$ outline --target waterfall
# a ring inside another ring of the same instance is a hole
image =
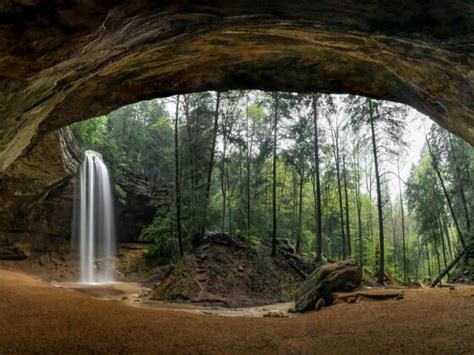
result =
[[[74,205],[74,221],[73,230],[75,245],[80,257],[80,282],[86,284],[97,284],[110,283],[114,281],[114,261],[116,241],[115,237],[113,211],[113,203],[111,187],[108,171],[100,153],[88,150],[85,154],[85,158],[79,170],[79,186],[76,185],[76,197]]]

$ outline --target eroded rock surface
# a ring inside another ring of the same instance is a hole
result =
[[[143,99],[202,90],[249,89],[311,91],[360,94],[375,98],[399,101],[413,106],[470,143],[474,143],[474,83],[473,32],[474,4],[469,0],[427,2],[419,1],[384,2],[347,0],[338,1],[276,0],[136,1],[10,0],[0,4],[0,79],[0,172],[6,170],[14,160],[53,130],[73,122],[97,116],[123,105]]]
[[[83,159],[83,151],[71,130],[66,128],[45,135],[40,141],[22,154],[0,177],[0,238],[3,233],[10,235],[24,235],[29,233],[35,236],[70,238],[72,228],[73,209],[74,199],[74,184],[77,177],[76,172]],[[166,188],[160,187],[153,189],[151,184],[139,177],[123,171],[122,178],[118,182],[127,195],[121,201],[116,195],[115,201],[116,230],[119,240],[123,242],[137,241],[141,230],[144,226],[152,222],[156,208],[167,203],[169,196]],[[32,236],[32,242],[37,243]]]
[[[71,231],[73,196],[73,183],[72,179],[82,158],[81,152],[74,139],[72,133],[69,129],[63,129],[46,135],[27,151],[0,176],[0,232],[17,233],[31,233],[42,235],[68,237]]]
[[[122,242],[133,242],[138,241],[142,229],[152,222],[157,208],[166,207],[170,202],[170,196],[167,188],[163,186],[156,186],[140,177],[127,172],[122,174],[122,178],[117,181],[120,187],[126,192],[126,196],[121,200],[116,197],[115,211],[118,239]]]

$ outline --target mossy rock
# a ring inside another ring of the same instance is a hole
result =
[[[326,305],[331,305],[334,299],[332,292],[342,291],[349,292],[359,287],[362,279],[362,270],[355,260],[345,260],[334,263],[323,265],[315,270],[301,286],[296,292],[295,299],[295,307],[294,311],[299,312],[306,312],[314,310],[316,304],[319,299],[323,298]]]

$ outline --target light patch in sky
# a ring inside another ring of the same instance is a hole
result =
[[[405,138],[408,144],[405,155],[400,158],[400,176],[403,182],[402,185],[402,191],[404,191],[404,184],[408,179],[412,166],[417,164],[421,157],[421,152],[425,143],[425,138],[430,126],[433,122],[426,116],[418,112],[418,111],[410,107],[407,119],[407,124],[405,132]],[[399,187],[397,179],[393,175],[390,176],[389,187],[392,198],[398,196]],[[397,166],[396,162],[391,162],[393,163],[388,165],[393,172],[397,173]]]

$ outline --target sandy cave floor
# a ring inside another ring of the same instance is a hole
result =
[[[111,284],[99,285],[84,285],[79,283],[69,282],[60,282],[52,281],[50,285],[72,291],[78,292],[96,298],[106,300],[112,300],[120,302],[130,306],[149,309],[181,311],[190,313],[206,315],[216,315],[230,317],[262,317],[266,314],[271,313],[277,313],[289,317],[299,316],[294,313],[289,313],[288,310],[294,306],[293,302],[269,304],[261,306],[233,308],[226,307],[212,306],[180,302],[167,302],[152,300],[142,296],[144,289],[138,284],[134,282],[116,282]]]
[[[149,309],[129,306],[119,301],[98,299],[60,287],[55,287],[32,276],[12,271],[0,270],[0,354],[33,352],[64,353],[106,352],[121,353],[342,353],[474,353],[474,287],[457,287],[453,290],[447,289],[421,289],[405,290],[405,299],[380,302],[361,301],[354,304],[343,304],[326,308],[321,311],[291,318],[262,318],[228,317],[196,314],[165,309]]]

